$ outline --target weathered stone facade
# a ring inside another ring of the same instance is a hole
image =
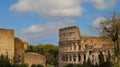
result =
[[[45,67],[46,61],[46,60],[45,56],[39,54],[37,53],[30,52],[23,54],[25,55],[24,58],[24,63],[28,63],[29,65],[29,67],[31,67],[32,64],[41,64],[45,66],[43,67]]]
[[[110,51],[112,55],[113,51],[112,50],[113,48],[112,43],[113,42],[108,39],[104,39],[96,36],[97,37],[93,36],[82,36],[78,27],[74,26],[72,26],[70,27],[63,28],[59,30],[59,67],[61,67],[65,66],[65,65],[70,63],[77,64],[83,64],[83,62],[88,60],[88,58],[90,59],[93,64],[98,63],[99,61],[98,56],[101,50],[103,52],[105,59],[108,53],[108,51]]]
[[[15,54],[14,60],[17,62],[15,63],[23,63],[24,61],[24,51],[25,53],[24,48],[24,44],[21,39],[17,38],[15,38],[15,52],[14,50]]]
[[[7,55],[8,55],[11,60],[14,56],[14,30],[6,29],[0,29],[0,54]]]
[[[23,44],[24,42],[24,50],[27,50],[28,48],[28,43],[24,41]]]
[[[8,55],[8,56],[10,59],[11,61],[12,59],[11,63],[12,61],[13,63],[13,59],[15,63],[19,63],[19,64],[23,63],[27,63],[31,65],[32,64],[41,64],[45,66],[46,60],[47,59],[43,56],[39,54],[35,53],[25,53],[25,50],[27,50],[28,43],[24,42],[19,38],[15,38],[14,35],[14,30],[6,29],[0,29],[0,55],[3,54],[4,55]]]

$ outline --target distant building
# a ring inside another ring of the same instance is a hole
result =
[[[72,63],[73,64],[83,64],[83,62],[88,60],[88,58],[90,59],[93,64],[95,64],[99,62],[98,56],[101,50],[104,55],[105,59],[105,61],[109,50],[111,54],[112,55],[114,51],[113,52],[114,45],[113,47],[112,41],[108,40],[110,39],[105,39],[95,36],[85,36],[81,35],[79,28],[80,27],[72,26],[70,27],[63,28],[59,30],[59,67],[63,67],[68,64]]]
[[[23,44],[24,42],[24,50],[27,50],[28,48],[29,43],[28,45],[28,43],[24,41]]]

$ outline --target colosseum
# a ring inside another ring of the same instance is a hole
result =
[[[83,36],[80,32],[79,27],[75,26],[71,26],[69,27],[63,28],[59,30],[59,67],[63,67],[68,64],[72,63],[73,64],[83,64],[83,62],[88,60],[88,58],[90,59],[93,64],[95,64],[99,62],[98,56],[101,50],[103,54],[105,58],[105,61],[109,50],[112,56],[113,52],[114,54],[113,50],[114,46],[112,46],[112,41],[108,40],[110,39],[105,39],[95,36]]]

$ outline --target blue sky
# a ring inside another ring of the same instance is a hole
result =
[[[108,16],[112,11],[115,11],[120,12],[120,8],[119,6],[120,0],[0,0],[0,28],[13,29],[14,29],[15,33],[15,36],[20,38],[25,41],[33,45],[36,45],[41,43],[44,44],[53,44],[58,45],[59,38],[58,37],[58,29],[69,26],[71,26],[75,25],[79,27],[82,34],[87,35],[95,35],[96,33],[91,32],[90,27],[88,27],[92,25],[97,26],[96,23],[102,18],[104,18],[104,16]]]

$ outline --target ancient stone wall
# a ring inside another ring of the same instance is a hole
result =
[[[14,38],[14,31],[9,29],[0,29],[0,55],[3,54],[4,55],[8,55],[8,56],[12,61],[14,57],[15,62],[18,63],[24,63],[22,62],[30,64],[29,65],[29,66],[33,64],[41,64],[45,66],[46,60],[46,58],[42,55],[36,53],[32,53],[28,52],[30,53],[25,53],[24,49],[27,49],[27,43],[23,43],[21,39],[17,38]]]
[[[24,51],[25,53],[24,48],[24,44],[21,39],[17,38],[15,38],[15,57],[14,57],[16,61],[20,61],[17,63],[23,63],[24,61]]]
[[[39,53],[27,52],[29,53],[25,53],[24,56],[24,63],[28,63],[29,65],[29,67],[31,67],[32,64],[41,64],[45,66],[43,67],[45,67],[46,60],[45,56],[38,54]]]
[[[14,30],[6,29],[0,29],[0,54],[6,55],[10,56],[8,57],[12,59],[14,56]]]
[[[81,36],[80,35],[79,28],[75,26],[73,26],[71,27],[63,28],[59,30],[59,42],[64,41],[75,40],[79,40]]]
[[[24,50],[27,50],[28,48],[29,43],[28,45],[28,43],[24,41],[23,44],[24,42]]]

